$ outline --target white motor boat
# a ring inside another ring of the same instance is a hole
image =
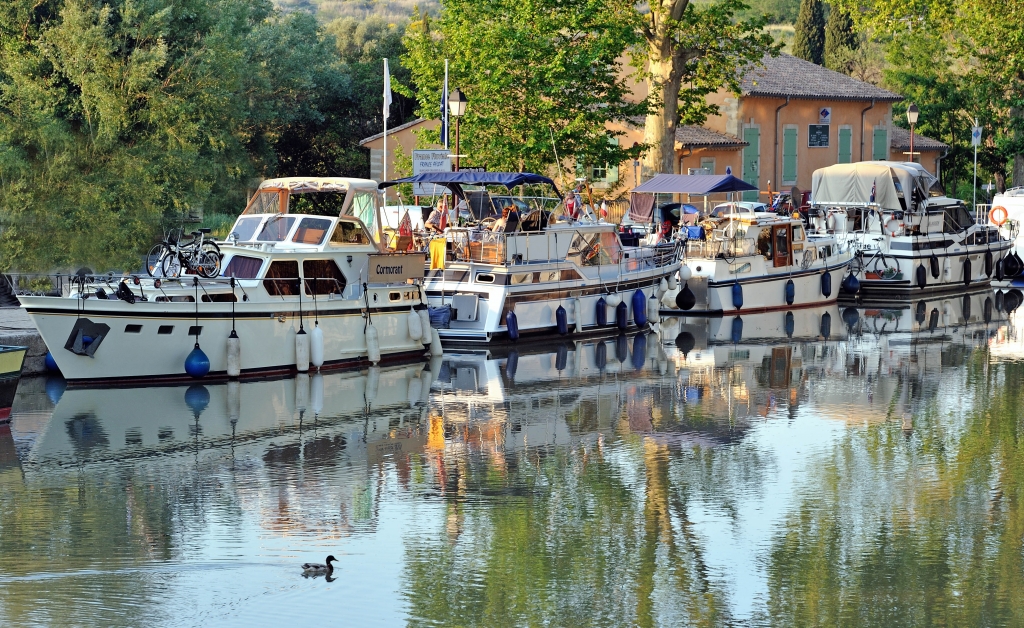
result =
[[[421,358],[432,339],[422,286],[424,255],[381,254],[375,181],[337,178],[289,178],[264,181],[222,245],[222,275],[209,280],[193,276],[168,277],[79,275],[59,278],[60,296],[18,295],[66,379],[81,383],[144,379],[174,380],[203,374],[203,358],[207,377],[285,373],[316,367],[356,367],[372,363]],[[195,368],[186,369],[187,358]]]
[[[452,226],[432,241],[431,268],[424,283],[430,307],[444,309],[443,315],[431,317],[444,341],[477,343],[554,334],[565,335],[645,328],[650,314],[657,314],[664,281],[679,269],[680,248],[672,242],[656,246],[623,246],[616,227],[585,213],[574,218],[558,215],[564,211],[556,189],[554,197],[526,197],[530,204],[517,197],[501,196],[517,202],[505,207],[517,207],[522,216],[502,229],[487,229],[488,223],[496,222],[493,199],[483,190],[469,196],[463,186],[499,186],[509,190],[522,186],[554,186],[552,179],[531,173],[452,173],[429,173],[380,184],[381,188],[406,183],[429,183],[445,187],[456,197],[452,205],[470,209],[475,226]]]
[[[662,314],[711,315],[730,315],[782,311],[826,305],[836,301],[840,291],[840,284],[851,263],[853,252],[833,236],[808,234],[801,220],[764,212],[741,211],[730,213],[720,212],[707,220],[704,239],[687,241],[685,261],[680,271],[680,284],[670,286],[662,300]]]
[[[853,268],[859,281],[862,298],[911,297],[915,294],[963,290],[965,286],[988,285],[998,272],[999,262],[1009,251],[1013,242],[1001,236],[996,226],[978,224],[962,201],[946,197],[937,179],[918,163],[875,161],[836,165],[814,171],[810,223],[816,233],[833,233],[850,243],[857,253]]]

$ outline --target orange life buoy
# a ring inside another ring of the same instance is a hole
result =
[[[990,210],[989,217],[990,222],[1000,227],[1007,221],[1008,213],[1004,207],[1000,206],[995,206]]]

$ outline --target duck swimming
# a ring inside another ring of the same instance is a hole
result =
[[[326,564],[314,563],[306,563],[302,565],[304,575],[314,575],[325,574],[329,576],[332,574],[334,569],[332,563],[338,560],[332,555],[328,555],[326,559]]]

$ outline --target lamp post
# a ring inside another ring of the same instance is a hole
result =
[[[448,102],[450,115],[454,117],[456,122],[456,139],[455,172],[459,171],[461,154],[460,147],[460,119],[465,113],[468,100],[459,88],[457,88],[451,92]]]
[[[910,157],[912,162],[915,162],[914,143],[914,128],[918,120],[919,114],[919,109],[915,104],[911,103],[907,110],[907,119],[910,125]]]

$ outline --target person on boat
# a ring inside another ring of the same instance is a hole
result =
[[[496,221],[492,227],[492,231],[496,233],[507,232],[512,232],[516,230],[519,224],[520,220],[517,208],[513,205],[507,205],[502,211],[502,217]]]
[[[437,205],[425,222],[424,225],[428,231],[437,232],[443,232],[446,225],[448,212],[447,205],[447,197],[442,195]]]
[[[576,193],[574,191],[570,191],[566,196],[564,200],[565,215],[574,221],[578,218],[579,209],[576,197]]]

